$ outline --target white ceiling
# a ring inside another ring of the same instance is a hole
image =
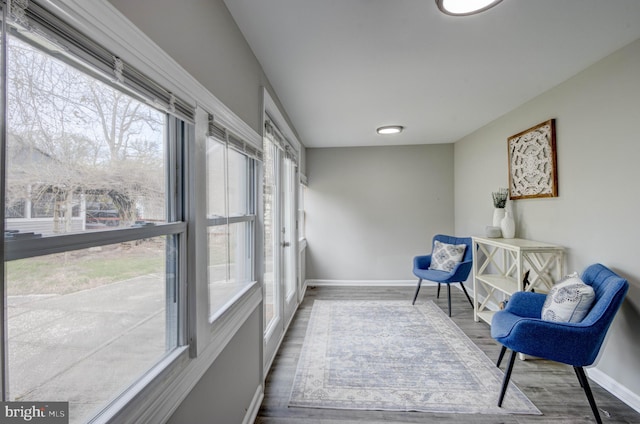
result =
[[[434,0],[224,0],[261,64],[304,145],[308,147],[362,146],[393,144],[422,144],[454,142],[579,72],[609,54],[640,37],[640,0],[505,0],[493,9],[476,16],[454,17],[439,13]],[[407,127],[401,135],[381,136],[374,131],[378,126],[397,124]]]

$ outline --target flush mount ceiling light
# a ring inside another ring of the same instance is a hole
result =
[[[385,126],[377,128],[377,133],[380,134],[384,135],[389,134],[396,134],[402,132],[404,128],[401,126],[396,125],[394,126]]]
[[[443,13],[454,16],[466,16],[476,14],[488,10],[502,1],[503,0],[435,0],[438,7]]]

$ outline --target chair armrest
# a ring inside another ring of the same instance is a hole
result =
[[[505,310],[515,315],[527,318],[540,318],[542,308],[546,299],[546,295],[540,293],[526,292],[515,292],[511,297],[507,303]]]
[[[510,336],[505,337],[505,341],[497,340],[511,349],[521,353],[552,360],[575,366],[588,366],[594,362],[604,338],[604,334],[597,334],[597,330],[592,326],[586,326],[580,323],[551,322],[535,318],[524,318],[514,321]]]
[[[464,261],[457,264],[453,269],[451,273],[452,274],[448,281],[455,282],[462,282],[466,281],[468,277],[472,267],[472,260],[467,260],[469,261]]]
[[[430,265],[431,261],[431,254],[426,255],[418,256],[417,256],[413,258],[414,269],[428,269]]]

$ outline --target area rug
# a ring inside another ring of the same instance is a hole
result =
[[[302,407],[367,410],[412,411],[481,414],[542,414],[514,384],[509,387],[502,409],[496,406],[503,376],[502,371],[432,302],[413,306],[409,301],[335,301],[315,300],[292,388],[289,407]]]

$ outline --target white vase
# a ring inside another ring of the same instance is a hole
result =
[[[501,226],[501,222],[505,215],[505,209],[503,208],[494,208],[492,225],[495,227],[499,227]]]
[[[506,211],[504,218],[501,220],[500,227],[502,231],[502,237],[509,239],[515,237],[515,222],[512,215],[510,211]]]

